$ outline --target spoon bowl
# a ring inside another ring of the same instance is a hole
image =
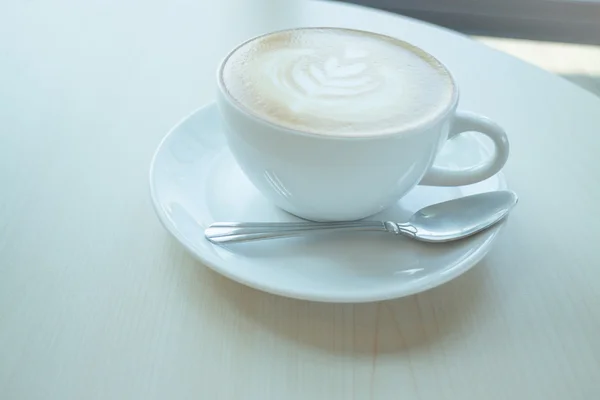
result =
[[[497,191],[468,196],[428,206],[418,211],[409,219],[408,224],[416,229],[414,239],[429,242],[445,242],[465,238],[490,227],[505,218],[518,201],[517,195],[511,191]]]

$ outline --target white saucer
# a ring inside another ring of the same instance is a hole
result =
[[[159,146],[153,159],[150,172],[151,195],[157,215],[167,230],[199,260],[219,273],[241,283],[260,290],[293,298],[331,302],[369,302],[400,297],[417,293],[445,283],[468,270],[486,255],[505,222],[466,240],[444,244],[426,244],[384,233],[352,233],[312,238],[292,238],[230,245],[226,247],[215,246],[204,237],[204,229],[215,221],[292,221],[296,218],[270,204],[243,175],[227,148],[215,104],[211,103],[191,114],[172,129]],[[500,174],[478,184],[461,187],[417,187],[394,206],[370,219],[403,221],[423,206],[461,196],[506,188],[504,177]],[[447,144],[438,159],[446,164],[451,157],[457,167],[471,165],[486,158],[492,149],[477,135],[465,134]],[[460,163],[456,163],[458,154],[448,155],[460,147]]]

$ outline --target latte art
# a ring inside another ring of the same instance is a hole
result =
[[[354,63],[350,60],[343,60],[342,64],[336,56],[330,56],[323,61],[310,59],[310,53],[315,54],[314,50],[308,53],[296,50],[288,50],[288,54],[284,54],[275,57],[271,64],[273,75],[276,80],[275,84],[296,91],[297,97],[310,97],[315,99],[331,97],[340,97],[360,95],[377,89],[382,82],[369,75],[368,66],[364,63]],[[351,61],[345,65],[344,61]]]
[[[401,42],[394,39],[364,32],[332,28],[328,29],[305,29],[280,32],[258,38],[243,45],[231,54],[222,70],[222,81],[229,94],[240,104],[251,112],[273,123],[293,129],[314,133],[352,136],[385,133],[422,121],[447,107],[453,93],[452,82],[444,69]]]

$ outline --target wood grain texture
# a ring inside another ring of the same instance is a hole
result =
[[[389,14],[344,5],[308,2],[292,14],[301,24],[349,26],[398,35],[432,52],[451,68],[461,86],[461,107],[488,115],[506,127],[513,150],[505,170],[510,185],[522,198],[493,250],[476,268],[443,286],[415,296],[380,303],[347,305],[301,302],[261,293],[224,279],[192,259],[161,227],[151,208],[147,183],[149,161],[162,136],[182,117],[212,98],[215,65],[226,50],[239,40],[272,27],[268,4],[229,0],[214,4],[182,0],[141,2],[51,0],[46,2],[4,2],[0,7],[0,122],[0,398],[10,400],[57,399],[473,399],[584,400],[600,398],[600,261],[596,241],[600,234],[596,206],[600,201],[597,151],[600,147],[600,99],[562,79],[457,34]]]

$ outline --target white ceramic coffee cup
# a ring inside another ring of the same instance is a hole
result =
[[[402,128],[391,134],[346,137],[303,132],[276,125],[250,113],[237,103],[226,90],[222,81],[222,70],[227,56],[219,67],[217,73],[218,88],[217,102],[222,118],[228,144],[237,162],[245,174],[261,193],[278,207],[302,218],[319,221],[342,221],[366,218],[392,205],[417,185],[455,186],[472,184],[486,179],[500,171],[509,156],[509,142],[503,129],[488,118],[471,112],[457,111],[458,88],[454,80],[452,100],[437,118],[409,128]],[[495,151],[492,157],[484,164],[465,169],[455,170],[434,165],[436,155],[447,140],[465,131],[476,131],[489,137],[494,143]]]

